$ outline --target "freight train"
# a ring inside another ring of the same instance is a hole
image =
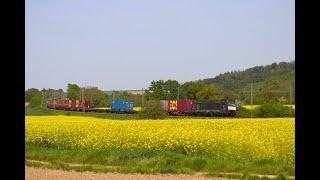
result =
[[[225,100],[204,100],[200,101],[192,100],[161,100],[160,102],[162,109],[168,113],[168,115],[185,116],[200,116],[223,117],[232,117],[236,115],[236,108],[235,104],[230,103]],[[111,104],[111,109],[102,109],[92,108],[89,100],[77,100],[59,99],[55,99],[49,99],[47,102],[47,107],[51,109],[55,109],[75,111],[93,112],[112,113],[125,113],[129,114],[131,113],[135,113],[138,111],[133,110],[134,104],[132,101],[120,100],[113,100]]]
[[[205,100],[201,101],[189,100],[161,100],[161,105],[164,111],[165,111],[170,115],[196,116],[202,116],[223,117],[234,117],[236,114],[236,108],[235,104],[230,103],[226,100]]]

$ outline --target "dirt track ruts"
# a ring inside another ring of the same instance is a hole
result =
[[[108,179],[117,180],[151,180],[149,179],[156,180],[210,180],[208,179],[215,180],[228,180],[225,178],[208,178],[202,175],[203,174],[187,175],[181,175],[183,174],[175,175],[169,174],[163,175],[162,174],[156,175],[131,174],[108,173],[102,173],[84,172],[66,171],[58,170],[44,169],[29,167],[25,167],[26,180],[104,180]]]

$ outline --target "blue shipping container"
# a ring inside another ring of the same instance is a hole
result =
[[[134,103],[131,101],[118,100],[114,100],[113,102],[112,100],[111,110],[114,111],[125,111],[129,112],[134,110],[133,109]]]

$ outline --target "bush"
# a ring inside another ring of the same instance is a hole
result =
[[[254,110],[254,113],[256,117],[291,117],[295,115],[294,111],[291,107],[287,107],[280,104],[265,104],[258,107]],[[290,112],[291,110],[291,114],[290,116]]]
[[[152,100],[154,101],[147,101],[147,104],[146,102],[145,107],[142,107],[141,111],[139,113],[139,118],[144,119],[162,119],[166,118],[167,114],[166,113],[162,108],[159,101]]]
[[[31,99],[29,103],[29,107],[40,107],[40,106],[42,102],[42,95],[41,94],[38,94],[34,95]]]
[[[71,113],[70,112],[66,112],[65,115],[66,116],[71,116]]]
[[[282,104],[274,103],[270,103],[268,104],[264,104],[252,110],[242,107],[243,106],[237,107],[237,117],[246,118],[250,118],[252,112],[252,117],[259,118],[264,118],[283,117],[294,117],[295,115],[295,111],[293,108],[281,105]],[[290,116],[290,112],[291,110],[291,114]]]
[[[241,106],[239,107],[237,107],[236,115],[237,117],[246,118],[251,117],[251,111],[252,111],[254,110],[250,110],[245,108]],[[255,113],[253,111],[252,113],[253,117]]]

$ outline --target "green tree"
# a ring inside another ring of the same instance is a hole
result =
[[[196,99],[199,100],[214,100],[221,99],[221,96],[218,88],[214,85],[210,84],[211,85],[207,85],[198,92],[196,94]]]
[[[258,94],[253,96],[253,104],[257,105],[264,104],[266,102],[265,97],[265,95],[261,93]],[[249,98],[248,96],[246,104],[251,104],[250,96]]]
[[[158,99],[156,100],[164,99],[165,95],[164,90],[164,82],[163,80],[160,80],[156,81],[152,81],[150,86],[148,90],[147,91],[146,95],[147,99]]]
[[[185,99],[190,99],[197,100],[197,98],[196,94],[202,90],[206,85],[203,81],[194,81],[192,82],[188,82],[184,83],[181,87],[181,97]]]
[[[81,90],[79,86],[76,84],[68,84],[67,91],[67,97],[72,100],[76,100],[80,99],[80,94]]]
[[[174,80],[169,80],[165,81],[161,80],[157,80],[159,81],[152,81],[150,86],[148,90],[146,92],[146,99],[160,100],[163,99],[177,99],[177,94],[179,85],[178,81]]]
[[[42,92],[35,88],[31,88],[29,89],[25,92],[25,102],[29,102],[34,96],[39,94],[40,93]]]
[[[55,98],[63,98],[67,97],[65,92],[61,89],[57,90],[49,88],[50,89],[42,89],[41,92],[42,92],[44,97],[44,101],[48,100],[46,99]]]
[[[224,91],[223,95],[223,99],[235,101],[237,98],[238,100],[238,96],[236,95],[237,94],[232,91]]]
[[[86,99],[90,100],[91,106],[96,107],[102,106],[106,105],[106,94],[102,91],[97,88],[99,87],[88,87],[84,89],[84,99]]]
[[[134,106],[141,106],[141,103],[142,99],[141,95],[129,93],[130,92],[123,91],[125,92],[120,92],[116,94],[116,99],[129,100],[134,102]]]
[[[39,107],[41,105],[42,101],[42,94],[40,91],[34,95],[31,99],[29,103],[29,107]]]
[[[129,100],[130,94],[128,92],[124,91],[125,92],[120,92],[116,94],[116,99]]]
[[[56,91],[57,97],[62,98],[64,98],[64,93],[63,89],[59,89],[57,90]]]
[[[165,97],[163,98],[171,100],[177,99],[178,91],[178,87],[180,86],[178,82],[179,81],[173,80],[168,80],[164,82],[164,89]]]
[[[142,100],[142,95],[136,94],[130,94],[129,99],[133,101],[135,106],[141,106]]]
[[[272,69],[276,69],[278,66],[278,64],[276,63],[272,63],[271,66]]]
[[[142,109],[138,114],[141,119],[162,119],[166,118],[167,114],[162,108],[159,101],[157,100],[150,100],[146,102],[146,106],[142,108]]]

